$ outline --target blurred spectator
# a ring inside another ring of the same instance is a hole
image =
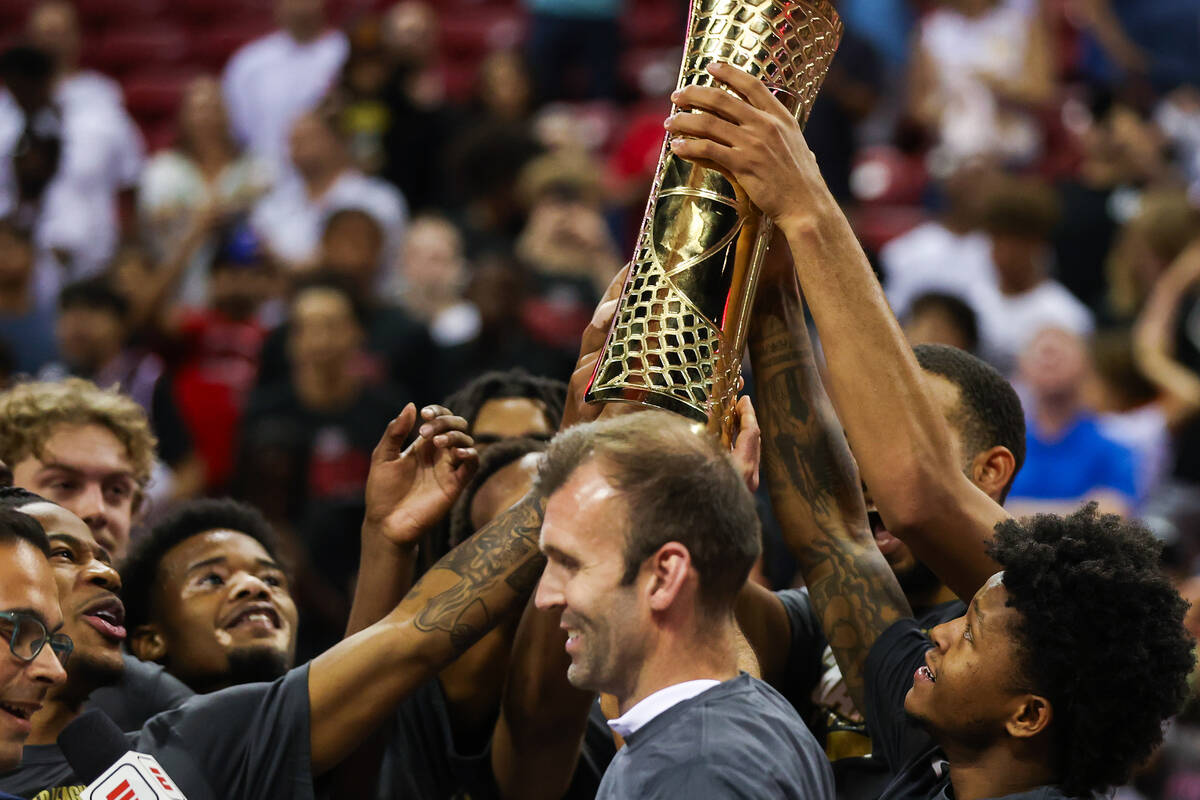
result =
[[[142,139],[117,98],[104,91],[103,79],[86,74],[55,85],[56,63],[39,50],[17,47],[6,51],[0,71],[5,84],[0,100],[0,216],[16,216],[19,222],[32,228],[37,252],[36,283],[38,299],[52,303],[62,283],[99,272],[114,251],[119,237],[118,196],[136,182],[142,160]],[[59,4],[38,13],[58,13]]]
[[[370,215],[381,229],[385,258],[394,251],[402,234],[407,212],[404,199],[394,187],[379,179],[367,176],[350,165],[345,149],[326,114],[317,112],[301,114],[291,129],[291,159],[296,171],[278,182],[272,192],[259,202],[252,215],[252,223],[273,256],[293,270],[302,270],[316,266],[323,228],[332,213],[345,209],[358,209]]]
[[[1172,414],[1171,404],[1160,397],[1158,389],[1140,370],[1134,356],[1133,337],[1128,329],[1114,329],[1098,333],[1091,342],[1090,357],[1092,368],[1085,389],[1085,404],[1098,415],[1097,423],[1101,434],[1132,451],[1135,459],[1136,498],[1140,507],[1159,486],[1168,473],[1172,462],[1171,430]]]
[[[460,124],[459,113],[445,99],[445,89],[437,66],[439,33],[436,14],[428,3],[417,0],[405,0],[392,7],[384,16],[382,37],[390,72],[383,94],[388,120],[382,143],[383,166],[380,173],[399,188],[414,211],[443,206],[450,192],[446,175],[448,150]]]
[[[96,216],[90,231],[108,233],[109,239],[91,243],[100,254],[102,245],[111,253],[119,236],[121,208],[117,204],[118,195],[124,191],[128,195],[119,199],[124,206],[130,198],[144,159],[144,144],[138,128],[125,110],[122,91],[115,81],[94,71],[79,68],[82,40],[79,19],[73,5],[62,0],[51,0],[36,5],[27,20],[27,34],[31,44],[51,56],[54,66],[54,100],[63,113],[65,129],[62,177],[73,180],[70,191],[80,203],[79,195],[89,196],[86,213]]]
[[[398,264],[399,300],[411,316],[425,324],[436,348],[449,348],[474,340],[481,332],[481,320],[478,309],[464,298],[469,276],[462,238],[457,229],[446,218],[434,216],[417,217],[409,228]]]
[[[1108,258],[1118,231],[1137,210],[1141,190],[1166,176],[1168,169],[1162,136],[1134,107],[1107,92],[1097,92],[1086,110],[1081,107],[1085,120],[1081,135],[1082,161],[1074,174],[1059,182],[1057,188],[1062,215],[1054,234],[1056,277],[1079,298],[1093,308],[1101,309],[1108,303],[1108,312],[1118,319],[1128,319],[1135,309],[1120,299],[1106,296],[1111,290],[1105,271],[1099,268]]]
[[[1200,212],[1181,190],[1160,189],[1144,192],[1140,197],[1137,212],[1119,233],[1106,265],[1109,279],[1109,306],[1115,317],[1129,320],[1139,311],[1155,285],[1169,267],[1200,232]]]
[[[497,256],[485,256],[478,261],[465,296],[479,311],[481,328],[478,337],[445,351],[445,373],[449,376],[442,385],[454,386],[487,370],[520,367],[533,374],[564,380],[568,379],[573,369],[576,356],[548,345],[540,337],[534,338],[527,329],[528,316],[525,312],[530,304],[532,278],[523,269]]]
[[[159,350],[172,365],[171,391],[205,468],[204,485],[210,493],[225,492],[234,468],[234,450],[249,393],[254,384],[266,331],[258,316],[261,305],[270,296],[274,285],[273,276],[254,234],[244,223],[229,225],[216,234],[216,245],[211,264],[204,267],[209,276],[207,303],[199,306],[161,308],[152,324]],[[156,276],[142,277],[142,284],[152,284]]]
[[[36,302],[32,283],[35,257],[33,242],[29,232],[9,220],[0,219],[0,341],[11,355],[17,372],[32,375],[57,358],[57,348],[54,335],[55,311],[53,307]]]
[[[115,387],[138,403],[146,413],[158,442],[157,457],[172,470],[161,498],[181,499],[194,495],[202,485],[203,467],[194,454],[192,443],[164,374],[167,367],[159,356],[130,340],[128,300],[116,291],[105,277],[97,277],[67,285],[60,298],[56,334],[61,362],[47,366],[40,375],[41,380],[59,380],[68,376],[83,377],[104,388]]]
[[[380,299],[378,266],[383,260],[383,231],[371,215],[357,209],[344,209],[331,215],[324,225],[318,262],[326,266],[354,296],[355,301],[364,311],[367,336],[359,366],[376,381],[394,381],[407,387],[423,400],[436,398],[440,365],[430,363],[431,344],[427,330],[401,308]],[[287,375],[287,342],[291,334],[286,322],[270,333],[264,346],[258,380],[260,386],[281,382]]]
[[[908,312],[915,297],[928,292],[948,293],[969,300],[976,286],[994,284],[995,280],[988,237],[980,228],[987,183],[991,180],[991,173],[978,164],[967,164],[955,170],[942,184],[944,211],[935,219],[921,224],[887,243],[881,250],[879,256],[888,300],[894,312],[902,319]]]
[[[1085,42],[1083,61],[1085,74],[1095,83],[1112,84],[1139,78],[1149,78],[1160,91],[1167,91],[1183,84],[1200,85],[1200,9],[1193,0],[1083,0],[1075,4],[1077,15],[1090,35]]]
[[[531,70],[538,82],[537,95],[542,102],[564,99],[617,99],[617,68],[621,50],[619,16],[623,4],[622,0],[524,0],[531,14],[528,47]]]
[[[343,277],[319,272],[301,281],[290,302],[287,334],[288,372],[283,380],[253,390],[242,429],[239,494],[295,529],[316,506],[350,500],[360,503],[372,451],[381,432],[410,399],[406,391],[374,379],[362,362],[363,348],[366,341],[366,311]],[[282,470],[276,460],[282,457],[285,461]]]
[[[251,153],[262,157],[283,175],[289,168],[289,138],[293,133],[293,125],[302,114],[313,109],[332,85],[347,56],[348,44],[344,34],[337,30],[325,30],[324,0],[275,0],[276,17],[281,30],[247,44],[232,57],[226,67],[222,81],[225,100],[235,136]]]
[[[349,52],[332,96],[337,112],[339,134],[345,142],[351,163],[365,174],[379,174],[386,160],[384,138],[391,125],[390,114],[385,98],[390,68],[382,38],[381,22],[373,17],[366,17],[359,20],[348,29]]]
[[[534,99],[531,71],[520,54],[514,50],[497,50],[489,54],[481,63],[473,95],[472,110],[478,119],[490,122],[504,124],[519,124],[528,122],[534,110]]]
[[[1103,511],[1125,515],[1132,510],[1136,494],[1133,453],[1102,434],[1095,416],[1084,407],[1084,384],[1088,371],[1088,355],[1083,341],[1075,333],[1057,328],[1042,328],[1021,353],[1020,376],[1029,398],[1027,409],[1027,447],[1025,463],[1014,482],[1007,505],[1014,517],[1037,513],[1066,513],[1089,501],[1097,501]]]
[[[1181,87],[1167,95],[1158,105],[1154,113],[1154,121],[1174,147],[1176,165],[1188,185],[1192,197],[1200,197],[1200,87],[1192,85]]]
[[[836,8],[846,28],[855,30],[860,35],[868,39],[892,69],[903,67],[909,61],[912,42],[912,31],[916,17],[915,4],[906,0],[837,0]]]
[[[919,295],[913,302],[903,325],[906,337],[913,346],[921,344],[946,344],[971,353],[977,351],[979,340],[977,316],[968,303],[956,296],[942,293],[931,292]]]
[[[531,270],[536,298],[526,311],[527,324],[532,334],[551,346],[570,351],[577,348],[578,337],[590,318],[595,305],[622,263],[604,217],[598,166],[583,154],[559,153],[540,157],[529,164],[520,175],[519,194],[529,210],[528,221],[517,242],[516,252],[522,263]]]
[[[152,157],[141,175],[138,202],[143,234],[156,258],[167,258],[201,214],[211,214],[223,219],[245,211],[272,185],[272,174],[265,162],[241,152],[233,138],[218,82],[213,77],[198,77],[189,84],[181,101],[176,145]],[[206,266],[212,259],[215,242],[208,238],[197,249],[176,295],[180,301],[191,306],[202,306],[207,298],[208,273]]]
[[[1003,372],[1011,372],[1018,356],[1041,330],[1048,327],[1062,328],[1080,336],[1089,334],[1094,326],[1091,312],[1063,286],[1049,277],[1053,254],[1048,240],[1059,216],[1055,194],[1047,185],[1036,179],[1007,177],[989,183],[984,201],[983,226],[989,236],[996,279],[994,284],[978,284],[973,293],[973,305],[979,317],[984,356]]]
[[[819,164],[822,174],[835,198],[844,205],[853,199],[850,187],[850,175],[858,145],[858,127],[875,109],[884,85],[883,65],[872,43],[847,26],[807,122],[804,135]]]
[[[1041,0],[939,0],[938,7],[921,21],[909,81],[909,110],[914,117],[937,134],[940,158],[950,167],[972,156],[991,156],[1007,161],[1029,164],[1041,147],[1041,135],[1032,112],[1052,98],[1054,58]]]

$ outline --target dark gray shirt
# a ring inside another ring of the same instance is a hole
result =
[[[177,707],[195,694],[192,690],[168,672],[160,665],[125,654],[123,658],[125,667],[123,677],[117,684],[94,691],[88,698],[88,707],[103,710],[125,733],[139,730],[152,716]]]
[[[832,800],[833,782],[830,766],[817,742],[788,702],[767,684],[743,674],[669,708],[631,735],[610,765],[597,794],[597,800],[627,800],[741,798],[748,800]]]
[[[879,753],[891,764],[897,765],[894,776],[879,800],[954,800],[946,757],[928,733],[909,718],[904,709],[904,699],[912,685],[914,672],[924,661],[925,653],[934,646],[917,620],[909,618],[896,622],[877,639],[868,654],[865,678],[865,713],[871,740]],[[1002,800],[1064,800],[1068,797],[1055,786],[1041,786],[1019,793],[1004,796]]]
[[[400,798],[446,799],[463,797],[484,798],[491,795],[490,744],[473,752],[464,752],[455,740],[443,690],[439,681],[435,679],[426,683],[400,705],[389,726],[376,796],[381,800]]]
[[[191,698],[176,709],[154,716],[137,731],[127,734],[130,749],[153,755],[189,800],[224,800],[228,798],[287,798],[310,800],[314,798],[310,751],[308,672],[307,663],[274,682],[238,686]],[[25,746],[20,768],[0,777],[0,790],[35,800],[66,800],[77,797],[83,786],[56,745]]]

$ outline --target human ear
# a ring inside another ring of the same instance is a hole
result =
[[[1010,450],[1003,446],[997,445],[976,455],[972,462],[970,477],[973,483],[997,502],[1016,471],[1015,458]]]
[[[651,576],[649,584],[649,603],[652,611],[665,611],[676,601],[686,581],[691,567],[690,554],[685,546],[677,542],[667,542],[648,559]]]
[[[1050,702],[1044,697],[1030,694],[1021,698],[1020,705],[1016,711],[1006,722],[1006,727],[1009,735],[1015,738],[1030,738],[1044,732],[1052,720],[1053,714]]]
[[[128,642],[128,646],[132,654],[143,661],[160,662],[164,660],[167,652],[167,648],[165,640],[158,628],[153,623],[136,627],[132,633]]]

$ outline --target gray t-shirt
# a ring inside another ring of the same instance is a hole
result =
[[[602,781],[596,800],[671,799],[744,798],[748,800],[831,800],[834,795],[832,771],[821,748],[789,703],[776,690],[744,673],[664,711],[626,739],[626,746],[617,753]]]
[[[308,672],[307,663],[274,682],[242,685],[191,698],[176,709],[156,715],[137,731],[127,734],[130,749],[153,755],[189,800],[224,800],[228,798],[263,798],[282,797],[306,800],[314,798],[310,751]],[[0,790],[35,800],[65,800],[76,797],[83,786],[56,745],[25,746],[20,768],[0,777]]]
[[[122,731],[129,732],[138,730],[153,716],[177,707],[196,693],[164,669],[161,665],[141,660],[129,654],[124,654],[124,675],[117,684],[96,690],[89,696],[87,707],[100,709],[116,723]]]

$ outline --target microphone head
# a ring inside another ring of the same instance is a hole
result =
[[[85,712],[65,727],[57,740],[65,758],[80,780],[86,784],[91,784],[130,749],[127,739],[115,722],[101,710],[93,709]]]

